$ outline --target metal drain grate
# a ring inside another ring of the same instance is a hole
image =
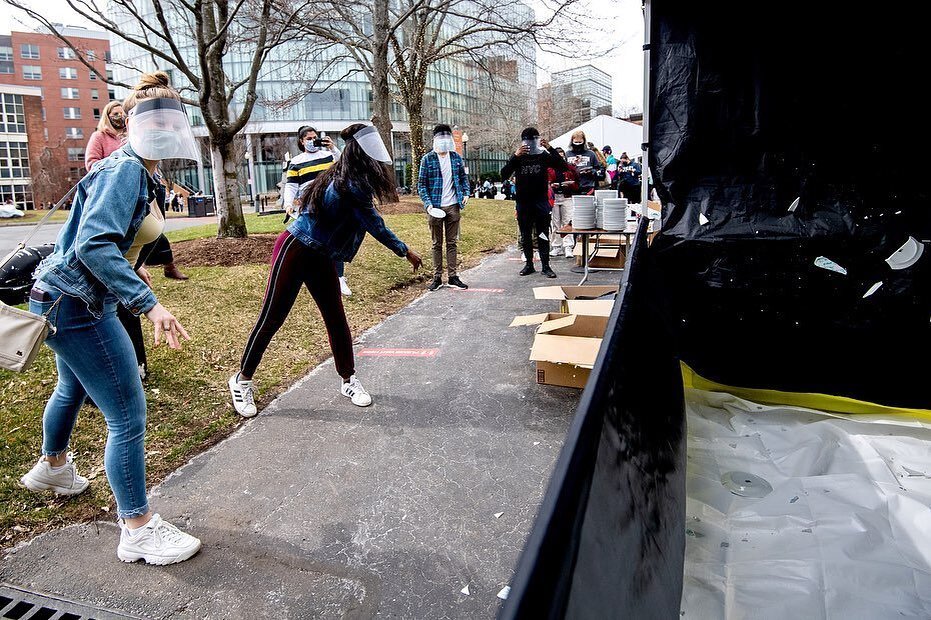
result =
[[[0,589],[0,619],[7,620],[123,620],[135,618],[118,612],[84,605],[56,597],[30,591],[8,584],[1,584]]]

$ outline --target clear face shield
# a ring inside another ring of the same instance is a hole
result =
[[[350,139],[355,140],[366,154],[374,160],[384,163],[391,163],[392,159],[388,153],[387,149],[377,129],[373,126],[366,126],[355,133]]]
[[[455,144],[452,133],[442,132],[441,133],[435,134],[433,140],[433,150],[439,153],[447,153],[455,150]]]
[[[523,139],[521,144],[528,146],[529,150],[530,148],[529,154],[534,155],[540,154],[544,152],[544,150],[540,144],[540,140],[539,136],[531,139]]]
[[[135,153],[145,159],[155,161],[169,159],[186,159],[201,163],[200,149],[193,135],[190,124],[180,101],[169,98],[157,98],[140,101],[128,112],[127,131],[129,144]]]

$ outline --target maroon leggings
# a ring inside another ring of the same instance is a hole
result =
[[[326,327],[337,371],[346,380],[354,374],[354,364],[351,334],[342,303],[341,292],[334,262],[329,258],[309,248],[285,230],[276,241],[272,257],[270,273],[261,312],[249,338],[241,362],[241,373],[249,377],[253,376],[272,338],[282,325],[292,308],[302,284],[306,286],[318,306]]]

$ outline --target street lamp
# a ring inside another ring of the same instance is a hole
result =
[[[467,175],[469,172],[468,166],[467,151],[467,145],[469,138],[468,134],[464,130],[461,137],[463,145],[463,159],[465,163],[465,171]]]

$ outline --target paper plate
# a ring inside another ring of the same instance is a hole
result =
[[[435,207],[431,207],[427,209],[428,214],[435,218],[440,219],[445,218],[446,214],[443,210]]]
[[[890,257],[885,260],[893,270],[901,270],[912,266],[921,258],[924,249],[924,245],[913,237],[910,236],[906,242],[894,253]]]

